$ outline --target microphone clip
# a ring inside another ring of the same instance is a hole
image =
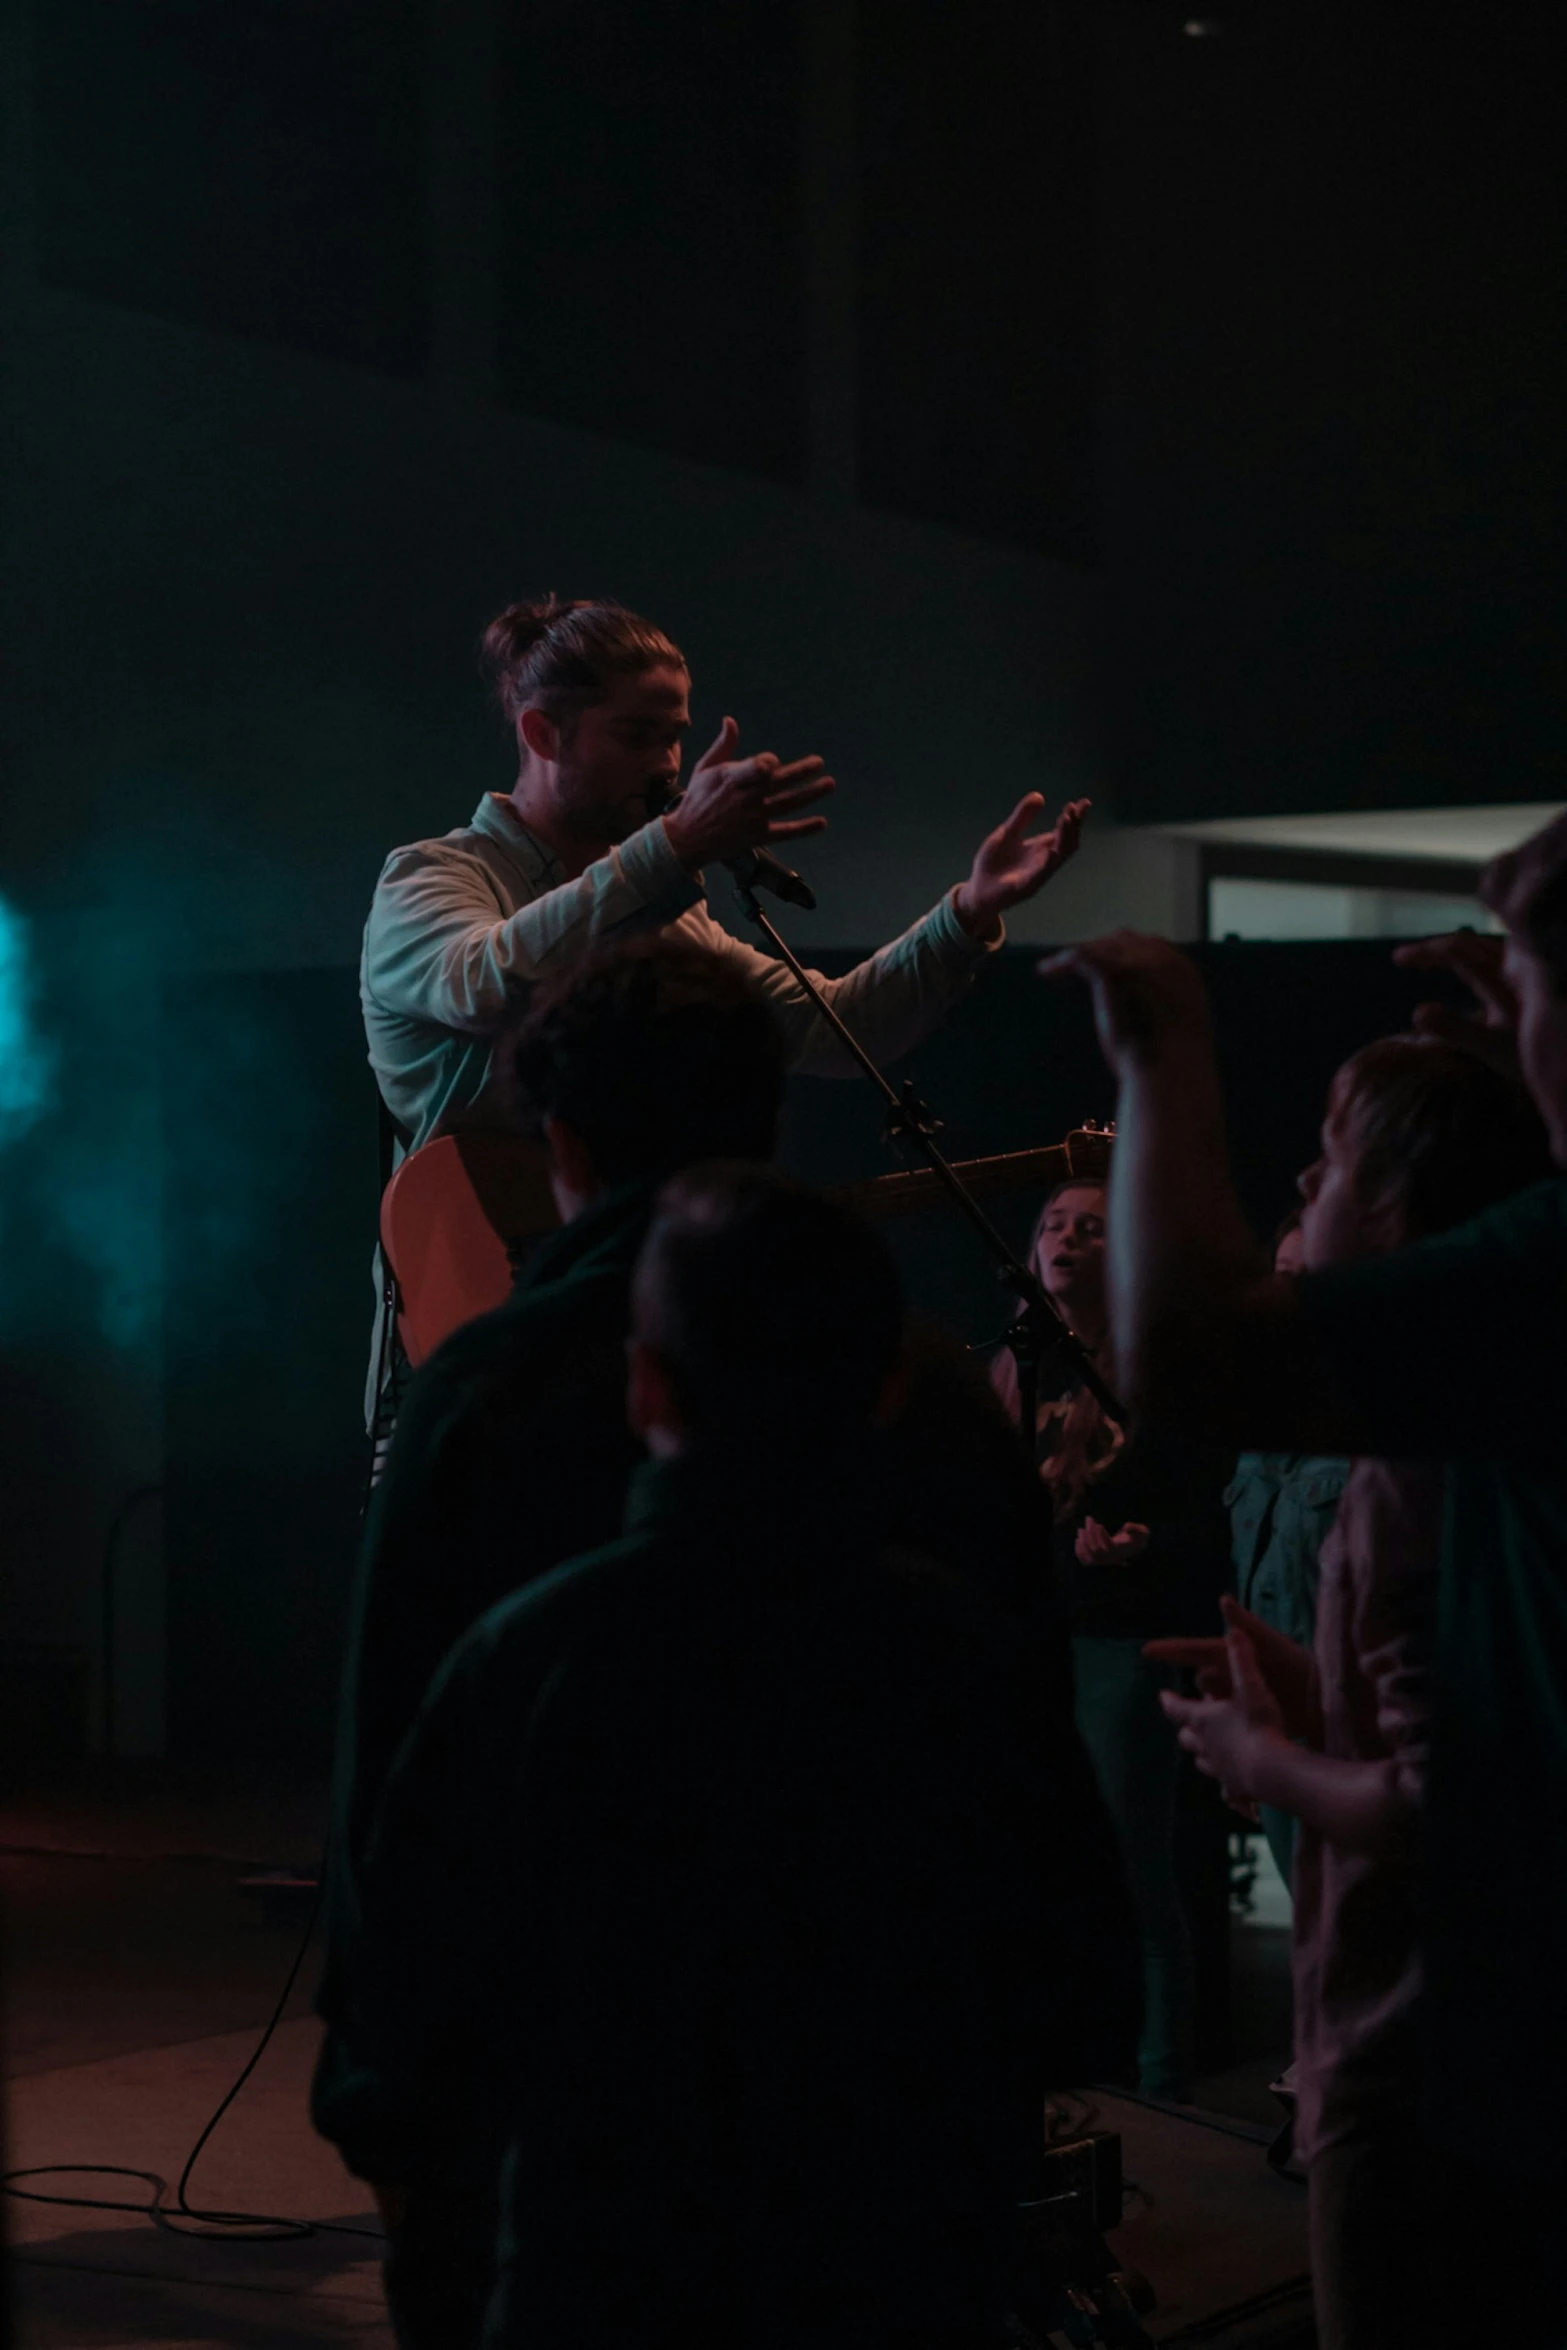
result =
[[[747,901],[759,888],[806,911],[815,911],[817,904],[815,894],[800,874],[785,865],[764,848],[752,848],[725,863],[736,882],[742,905],[748,912]]]

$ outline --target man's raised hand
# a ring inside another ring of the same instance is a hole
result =
[[[726,716],[713,743],[694,766],[687,790],[662,820],[679,861],[689,870],[739,857],[746,851],[825,830],[826,816],[800,813],[833,791],[834,779],[824,771],[824,761],[816,755],[784,764],[771,751],[737,760],[738,725]]]
[[[1119,1076],[1160,1063],[1173,1048],[1192,1043],[1211,1050],[1207,997],[1200,977],[1189,957],[1163,939],[1123,930],[1049,956],[1037,966],[1044,977],[1079,976],[1090,985],[1099,1040],[1111,1068]]]
[[[1463,981],[1476,997],[1478,1008],[1467,1010],[1433,1002],[1417,1006],[1411,1025],[1423,1036],[1465,1047],[1510,1076],[1519,1075],[1516,1036],[1519,1018],[1518,999],[1504,971],[1505,938],[1464,929],[1404,944],[1395,949],[1393,961],[1406,968],[1448,971]]]
[[[1066,804],[1053,830],[1030,832],[1043,815],[1046,803],[1041,793],[1032,792],[1024,796],[1007,820],[986,837],[976,854],[969,877],[955,892],[954,907],[962,927],[976,938],[989,940],[998,935],[1005,911],[1033,896],[1076,852],[1091,802],[1083,798]]]

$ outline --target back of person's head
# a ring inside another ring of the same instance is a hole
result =
[[[562,600],[553,596],[511,605],[489,624],[482,639],[481,658],[507,719],[514,722],[525,708],[540,708],[568,733],[573,719],[583,709],[607,700],[616,679],[663,666],[685,671],[684,655],[661,629],[610,599]]]
[[[1336,1072],[1329,1109],[1347,1123],[1357,1146],[1356,1190],[1363,1207],[1387,1216],[1391,1238],[1415,1240],[1449,1229],[1553,1171],[1546,1132],[1538,1111],[1522,1087],[1478,1056],[1456,1045],[1406,1036],[1379,1039],[1355,1054]]]
[[[1557,995],[1567,995],[1567,815],[1559,815],[1516,848],[1494,859],[1481,876],[1479,893],[1483,901],[1546,967]]]
[[[664,1188],[633,1284],[633,1337],[657,1358],[688,1433],[702,1439],[764,1434],[783,1449],[795,1440],[850,1435],[869,1426],[899,1358],[905,1315],[898,1269],[881,1237],[845,1208],[762,1168],[719,1164],[690,1169]]]
[[[765,1003],[732,964],[702,947],[656,936],[599,952],[565,974],[539,984],[518,1024],[502,1040],[497,1060],[518,1123],[538,1134],[547,1118],[563,1122],[586,1148],[600,1182],[610,1186],[713,1157],[764,1160],[774,1149],[785,1074],[781,1035]]]

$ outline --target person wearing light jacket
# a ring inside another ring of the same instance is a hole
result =
[[[518,744],[519,773],[510,793],[486,793],[468,826],[390,852],[376,886],[362,943],[361,998],[371,1064],[401,1154],[418,1149],[450,1124],[489,1122],[493,1034],[535,981],[631,934],[665,929],[738,965],[775,1013],[791,1066],[822,1075],[853,1075],[854,1064],[785,967],[723,930],[706,908],[703,869],[825,829],[819,804],[834,788],[820,758],[737,757],[738,727],[729,717],[679,793],[690,679],[683,654],[663,631],[611,601],[550,599],[510,606],[486,630],[482,655]],[[1075,852],[1088,802],[1067,803],[1054,829],[1035,831],[1045,802],[1030,792],[978,848],[969,875],[910,929],[842,976],[820,981],[827,998],[874,1056],[891,1059],[911,1048],[965,991],[980,963],[1002,943],[1005,911],[1033,896]],[[371,1371],[371,1416],[381,1381]]]

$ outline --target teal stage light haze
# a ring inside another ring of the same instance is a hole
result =
[[[0,1149],[20,1138],[54,1105],[57,1055],[35,1025],[33,1006],[35,993],[27,926],[22,917],[0,896]]]

